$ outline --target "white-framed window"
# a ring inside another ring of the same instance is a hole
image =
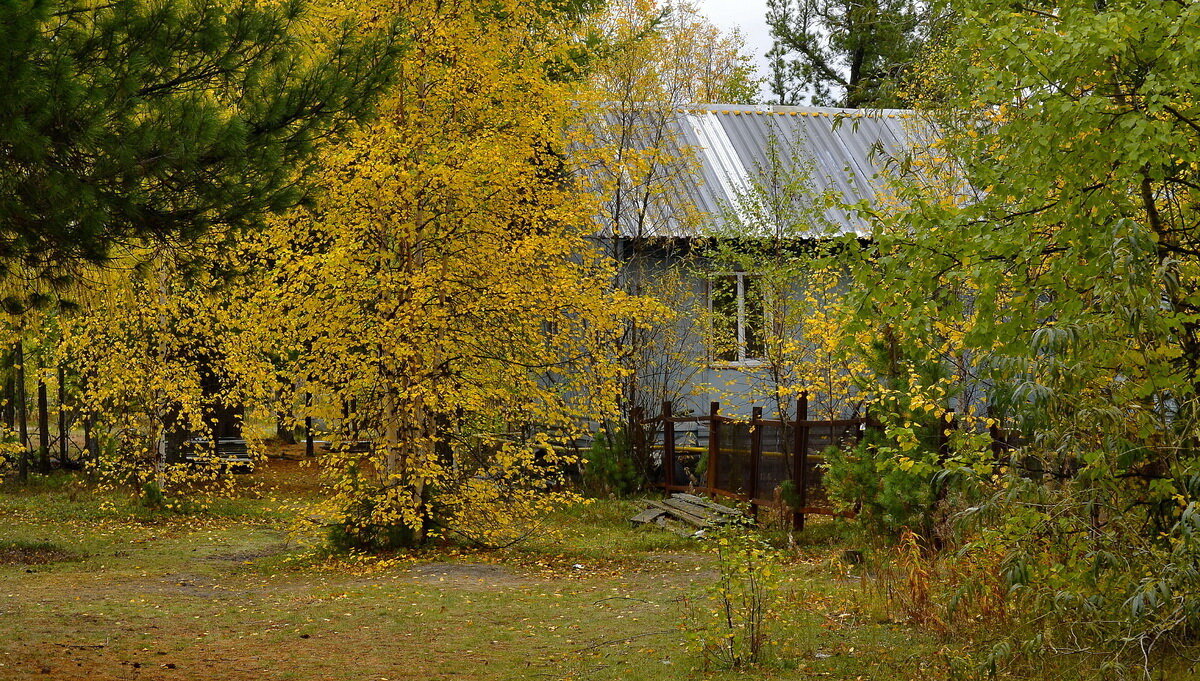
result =
[[[709,309],[712,322],[712,332],[710,358],[714,365],[755,366],[765,363],[765,347],[764,342],[765,322],[764,299],[760,276],[744,272],[714,274],[709,281]]]

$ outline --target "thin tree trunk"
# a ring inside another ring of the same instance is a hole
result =
[[[92,417],[90,412],[86,407],[86,403],[85,398],[88,387],[88,377],[85,373],[81,378],[80,392],[81,398],[80,402],[83,407],[83,445],[84,451],[81,457],[81,461],[85,463],[88,462],[97,463],[99,459],[99,454],[93,438],[92,425]]]
[[[314,452],[314,443],[313,422],[311,412],[312,396],[312,392],[306,392],[305,401],[306,412],[305,421],[305,454],[309,457],[313,456]]]
[[[167,424],[167,412],[162,406],[165,395],[158,395],[154,412],[151,416],[151,432],[156,449],[155,460],[155,484],[160,491],[166,488],[166,469],[168,461]],[[160,337],[157,348],[160,362],[165,365],[167,361],[166,335],[168,331],[168,321],[166,313],[168,298],[166,260],[166,255],[161,247],[157,254],[158,295],[159,309],[157,314],[158,318]]]
[[[45,475],[51,474],[49,413],[47,387],[43,378],[39,377],[38,382],[38,404],[39,464],[40,472]]]
[[[15,383],[17,398],[17,412],[19,435],[22,450],[20,458],[18,475],[21,481],[28,480],[31,462],[30,457],[27,421],[27,408],[25,386],[25,375],[23,343],[19,340],[16,345],[17,373]]]
[[[8,366],[8,371],[6,374],[4,390],[5,392],[5,398],[4,415],[5,423],[9,431],[16,431],[16,365],[17,361],[15,347],[9,351],[7,358]]]
[[[58,404],[59,457],[60,465],[65,469],[69,463],[69,445],[70,437],[66,407],[66,371],[60,364],[58,368],[58,392],[57,396]]]

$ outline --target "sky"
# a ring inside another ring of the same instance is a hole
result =
[[[697,4],[717,27],[727,30],[737,27],[741,29],[746,41],[747,51],[754,55],[760,78],[767,74],[765,54],[771,45],[769,30],[765,22],[766,0],[695,0]]]

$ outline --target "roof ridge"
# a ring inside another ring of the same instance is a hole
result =
[[[678,113],[693,113],[697,112],[731,114],[735,115],[748,114],[796,115],[830,117],[855,118],[909,118],[915,116],[915,111],[908,109],[857,109],[833,107],[768,105],[750,105],[707,103],[695,103],[675,108]]]

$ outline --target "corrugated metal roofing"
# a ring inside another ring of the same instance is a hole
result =
[[[657,127],[647,126],[629,136],[627,143],[636,146],[669,145],[691,160],[677,172],[660,172],[659,187],[637,187],[641,178],[628,178],[629,189],[623,197],[610,199],[610,214],[600,231],[607,237],[617,230],[627,237],[678,237],[701,236],[718,228],[745,205],[755,179],[767,175],[772,145],[782,161],[807,168],[807,182],[814,197],[828,192],[847,203],[874,202],[888,190],[881,173],[888,157],[898,156],[928,135],[918,134],[922,127],[911,112],[900,110],[855,110],[815,107],[700,105],[665,112],[647,109],[632,112],[635,117],[655,119]],[[835,205],[825,209],[821,231],[866,234],[866,225],[851,212]],[[621,119],[629,120],[630,112],[611,110],[605,116],[608,129],[614,130]],[[623,209],[612,205],[612,201],[637,201],[638,210]],[[679,207],[685,201],[695,210],[691,220]]]

